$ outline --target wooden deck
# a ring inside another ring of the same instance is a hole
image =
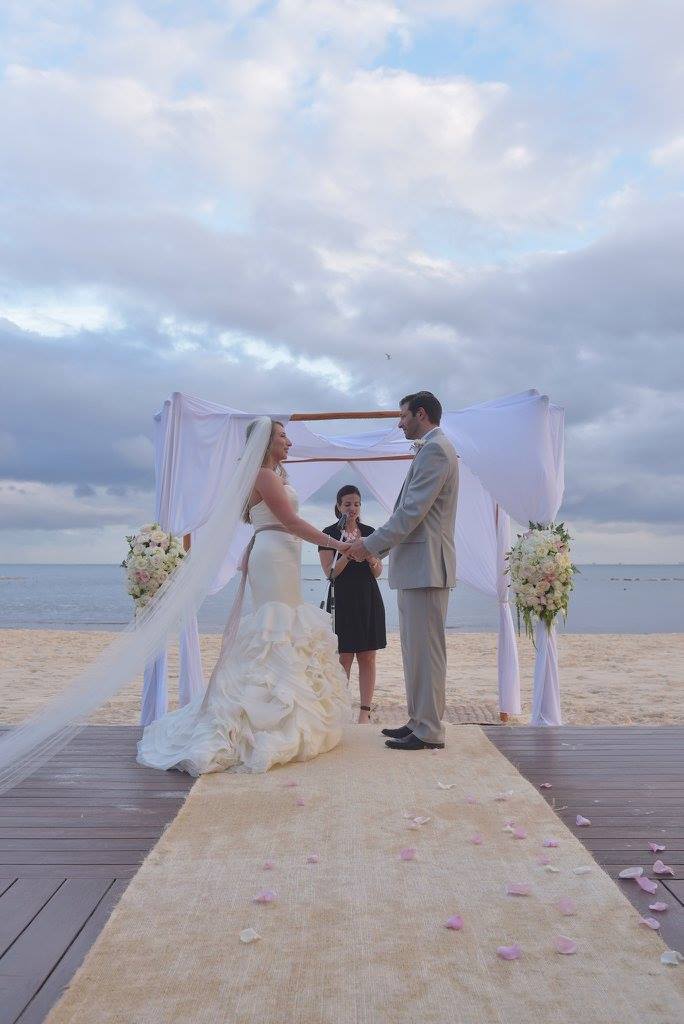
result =
[[[39,1024],[54,1004],[84,958],[133,875],[165,826],[174,818],[194,780],[179,772],[161,773],[135,764],[135,751],[139,728],[110,726],[87,728],[41,770],[0,797],[0,1024]]]
[[[539,790],[566,825],[573,832],[643,916],[655,917],[661,922],[660,934],[669,947],[684,952],[684,727],[570,727],[537,729],[530,727],[484,727],[489,738],[536,788],[548,781],[553,788]],[[658,891],[653,897],[642,891],[634,881],[617,879],[620,870],[633,865],[643,866],[645,874],[658,882]],[[674,869],[674,877],[653,875],[652,866],[658,857]],[[656,900],[669,903],[669,910],[660,914],[649,911],[647,906]],[[652,854],[647,843],[658,842],[667,847],[662,853]],[[591,827],[578,827],[575,819],[578,814],[591,820]]]
[[[134,760],[139,728],[110,726],[87,728],[39,772],[0,798],[0,1024],[40,1024],[91,947],[129,881],[167,823],[175,816],[193,782],[185,774],[152,772],[137,765]],[[660,857],[675,869],[675,878],[660,879],[656,897],[641,892],[634,882],[617,882],[642,914],[654,899],[666,900],[671,908],[660,916],[662,936],[671,947],[684,951],[684,727],[632,727],[543,729],[486,727],[488,737],[536,787],[548,781],[553,789],[540,791],[595,858],[614,878],[623,867],[638,863],[649,871],[655,858],[648,849],[648,841],[660,841],[667,847]],[[576,828],[577,813],[592,819],[591,828]]]

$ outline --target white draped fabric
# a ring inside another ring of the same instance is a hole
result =
[[[496,600],[499,608],[498,678],[500,711],[520,714],[520,687],[518,661],[504,556],[510,545],[510,518],[526,525],[528,521],[553,522],[563,496],[563,410],[551,404],[548,398],[532,390],[443,415],[442,426],[459,453],[461,473],[456,532],[458,577]],[[229,482],[240,453],[245,422],[257,416],[175,392],[155,418],[155,453],[157,476],[156,515],[162,527],[176,534],[198,535]],[[395,424],[355,435],[326,435],[307,422],[291,421],[289,414],[269,414],[286,424],[293,444],[286,470],[303,503],[344,466],[356,471],[384,508],[390,512],[406,474],[408,461],[395,458],[411,454],[410,445]],[[561,724],[556,645],[553,637],[538,646],[534,707],[545,707],[536,724]],[[186,624],[181,643],[180,702],[185,703],[204,686],[199,657],[199,642],[196,619]],[[147,725],[167,709],[165,654],[161,651],[158,659],[146,669],[140,723]],[[210,593],[220,590],[234,574],[239,556],[250,536],[250,528],[242,525],[234,535],[227,558],[218,566]]]

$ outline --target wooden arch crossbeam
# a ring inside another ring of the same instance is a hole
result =
[[[400,411],[384,411],[364,412],[355,412],[302,413],[295,413],[290,417],[290,421],[311,421],[378,419],[399,419]],[[288,463],[313,462],[360,462],[383,461],[403,461],[412,459],[413,455],[397,455],[395,456],[353,456],[301,459],[287,459]]]

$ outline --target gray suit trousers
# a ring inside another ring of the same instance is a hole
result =
[[[414,589],[398,589],[397,596],[400,624],[402,655],[409,718],[408,725],[417,737],[427,742],[444,742],[445,731],[442,722],[445,708],[446,658],[445,623],[449,597],[449,588],[418,588]]]

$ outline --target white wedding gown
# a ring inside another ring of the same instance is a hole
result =
[[[241,620],[235,643],[219,658],[206,694],[146,727],[138,747],[138,762],[157,769],[177,768],[194,775],[231,769],[265,772],[276,765],[296,760],[308,760],[335,747],[340,741],[343,722],[349,721],[350,710],[347,680],[338,660],[337,642],[328,614],[302,601],[300,581],[301,541],[290,534],[272,529],[257,533],[247,566],[254,611]],[[263,501],[252,507],[249,518],[256,529],[279,524]],[[298,507],[296,492],[290,485],[285,485],[294,507]]]

